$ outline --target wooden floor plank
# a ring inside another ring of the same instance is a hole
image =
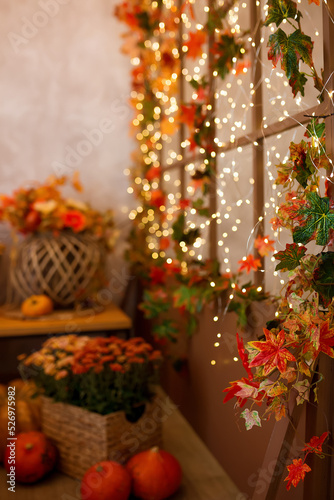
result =
[[[181,489],[169,500],[236,500],[240,493],[237,487],[215,459],[195,432],[175,406],[163,424],[163,434],[164,448],[173,454],[180,461],[183,471],[183,479]],[[53,473],[38,484],[30,485],[16,485],[15,496],[7,490],[5,469],[1,468],[0,473],[0,496],[1,500],[13,499],[18,500],[80,500],[79,489],[80,482],[57,472]],[[166,395],[161,391],[160,396],[166,399]],[[170,404],[169,409],[174,407]]]

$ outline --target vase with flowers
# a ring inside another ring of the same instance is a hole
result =
[[[102,460],[113,459],[124,462],[131,456],[141,450],[161,444],[161,426],[162,422],[155,397],[155,388],[158,381],[158,369],[162,359],[159,351],[153,350],[152,346],[139,337],[123,340],[116,337],[94,337],[68,335],[50,338],[42,345],[41,349],[30,354],[20,356],[20,368],[22,376],[33,380],[42,394],[42,430],[52,440],[59,450],[59,469],[73,477],[80,478],[89,467]]]
[[[116,235],[112,210],[102,212],[95,210],[88,204],[80,200],[63,197],[60,188],[70,180],[66,177],[57,178],[52,176],[43,184],[36,184],[16,190],[11,196],[5,195],[0,196],[0,220],[9,223],[15,234],[25,236],[14,246],[12,253],[10,279],[13,288],[20,300],[32,295],[46,294],[58,305],[67,307],[84,300],[95,291],[103,286],[103,270],[106,251],[113,249]],[[77,173],[72,178],[72,186],[78,191],[83,191]]]

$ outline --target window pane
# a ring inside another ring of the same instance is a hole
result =
[[[233,150],[226,153],[224,157],[219,159],[218,164],[217,186],[218,200],[218,210],[221,222],[218,226],[218,257],[221,262],[221,270],[224,272],[229,269],[234,273],[238,267],[238,261],[249,253],[252,253],[251,240],[250,236],[253,226],[253,214],[252,203],[253,187],[254,181],[252,175],[252,162],[253,160],[252,145],[242,148],[242,151]]]

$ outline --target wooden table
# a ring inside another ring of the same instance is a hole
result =
[[[113,334],[113,333],[129,335],[131,327],[131,319],[120,309],[114,304],[110,304],[103,310],[99,312],[93,310],[86,314],[73,316],[72,312],[57,312],[39,319],[32,319],[22,320],[10,318],[6,316],[0,311],[0,382],[3,383],[19,376],[18,369],[17,355],[24,353],[30,353],[32,350],[39,349],[41,345],[50,335],[59,334],[78,334],[90,332],[91,335],[106,333]]]
[[[80,315],[80,314],[74,316],[72,312],[57,312],[39,319],[28,319],[24,320],[16,319],[6,316],[0,311],[0,337],[40,335],[59,333],[76,333],[94,331],[127,330],[131,328],[131,319],[120,309],[114,304],[110,304],[105,309],[100,312],[94,310]]]
[[[172,453],[179,460],[183,470],[183,479],[181,489],[169,500],[237,500],[240,494],[239,490],[209,451],[176,407],[172,403],[168,405],[170,415],[163,424],[163,433],[164,449]],[[6,477],[4,469],[0,469],[0,496],[1,500],[13,499],[18,500],[80,500],[79,488],[80,482],[60,473],[55,472],[41,482],[34,485],[25,486],[16,484],[15,494],[6,491]],[[166,400],[164,393],[162,397]]]

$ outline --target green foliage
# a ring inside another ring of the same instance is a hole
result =
[[[296,268],[300,263],[300,259],[305,255],[306,251],[306,247],[294,243],[292,244],[287,244],[285,250],[278,252],[274,255],[275,259],[282,261],[277,265],[275,269],[276,271],[281,270],[285,271],[288,270],[292,270]]]
[[[291,76],[299,71],[299,61],[301,58],[305,62],[310,62],[310,59],[313,45],[310,37],[304,35],[298,30],[288,36],[280,27],[277,31],[270,35],[268,43],[269,50],[268,55],[268,59],[272,61],[275,68],[280,60],[281,66],[284,71],[285,71],[287,78],[291,79]]]
[[[299,91],[303,97],[304,95],[304,89],[306,82],[307,84],[307,79],[305,75],[305,73],[295,70],[294,70],[289,80],[289,83],[292,89],[293,95],[295,98]]]
[[[192,203],[193,208],[195,208],[200,216],[206,217],[210,217],[209,210],[207,207],[204,207],[204,202],[203,198],[199,198]]]
[[[248,316],[249,308],[252,303],[265,300],[269,298],[269,294],[262,290],[258,290],[257,287],[250,282],[249,282],[239,287],[239,286],[234,289],[234,297],[229,303],[228,308],[228,312],[235,312],[237,315],[237,324],[242,327],[246,327],[248,323]]]
[[[310,37],[302,32],[300,24],[301,14],[297,9],[296,3],[291,0],[269,0],[267,4],[268,10],[264,24],[268,26],[273,22],[278,28],[285,19],[290,25],[294,26],[295,31],[290,34],[285,33],[280,27],[273,33],[269,37],[268,45],[269,49],[268,54],[268,59],[272,61],[274,68],[281,60],[281,67],[285,72],[292,90],[294,97],[300,92],[304,97],[304,90],[307,80],[306,73],[299,71],[299,62],[302,61],[310,67],[314,83],[315,88],[321,92],[318,98],[321,102],[323,99],[322,92],[323,82],[317,73],[312,59],[313,43]],[[293,23],[297,21],[297,26]]]
[[[319,122],[316,118],[312,118],[306,129],[305,135],[310,138],[315,136],[320,139],[324,137],[325,131],[325,122]]]
[[[159,322],[154,324],[152,330],[153,334],[157,335],[160,338],[166,338],[173,342],[175,342],[179,331],[174,321],[169,319],[160,319],[160,321]]]
[[[185,228],[185,217],[184,213],[181,213],[175,222],[172,227],[173,231],[172,238],[179,243],[182,241],[186,243],[186,245],[192,245],[200,235],[200,232],[198,228],[193,229]]]
[[[269,0],[267,4],[268,6],[268,10],[266,18],[264,22],[264,26],[268,26],[272,23],[275,23],[277,27],[286,19],[290,18],[299,21],[301,14],[297,9],[297,5],[296,2],[289,0]]]
[[[309,144],[304,141],[300,141],[302,142],[298,144],[291,143],[289,148],[290,150],[290,159],[293,163],[293,170],[296,176],[296,179],[303,188],[306,188],[309,177],[313,174],[314,170],[313,162],[309,161]]]
[[[236,41],[235,37],[231,34],[226,33],[221,35],[218,42],[214,46],[212,50],[215,56],[215,62],[212,68],[217,71],[219,76],[224,79],[233,67],[233,58],[242,59],[244,54],[240,51],[243,49],[243,44]]]
[[[331,301],[334,296],[334,275],[333,271],[334,267],[334,252],[328,252],[323,254],[322,252],[319,266],[314,273],[314,289],[319,293],[320,297],[321,303],[327,307]]]
[[[197,287],[189,287],[185,285],[181,285],[180,287],[175,290],[173,295],[174,299],[174,306],[181,308],[185,308],[189,313],[194,314],[199,312],[202,310],[203,304],[199,293]]]
[[[168,311],[170,307],[168,300],[167,295],[161,295],[157,294],[153,289],[153,291],[145,290],[143,296],[143,301],[140,305],[140,309],[145,313],[145,317],[149,319],[156,318],[160,316],[163,313]]]
[[[293,239],[295,243],[300,243],[305,244],[315,238],[317,244],[323,246],[327,245],[329,238],[329,233],[331,229],[334,229],[334,213],[331,211],[328,197],[321,198],[316,192],[309,192],[306,197],[308,201],[308,205],[301,207],[298,211],[299,215],[303,217],[303,224],[297,227],[293,231]]]

